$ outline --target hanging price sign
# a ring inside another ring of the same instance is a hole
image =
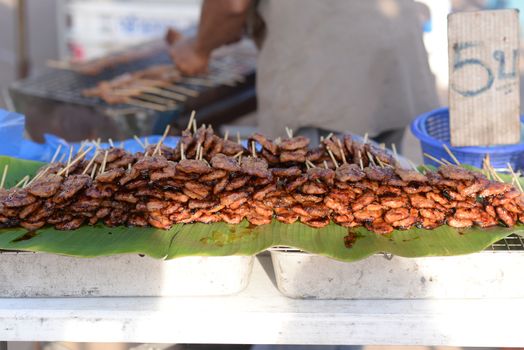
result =
[[[519,143],[520,139],[520,127],[519,112],[520,108],[519,77],[519,23],[517,10],[497,10],[489,11],[465,12],[450,14],[448,18],[449,87],[451,144],[455,146],[469,146]]]

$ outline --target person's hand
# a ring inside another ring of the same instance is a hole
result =
[[[197,49],[196,40],[193,38],[186,38],[177,41],[171,49],[171,57],[175,64],[182,74],[189,75],[197,75],[207,72],[210,54]]]

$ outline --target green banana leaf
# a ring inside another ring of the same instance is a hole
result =
[[[467,254],[481,251],[497,241],[513,233],[524,233],[524,225],[512,228],[498,227],[488,229],[474,228],[459,230],[445,225],[433,230],[413,229],[405,231],[395,231],[388,235],[379,235],[362,228],[347,229],[333,223],[319,230],[300,223],[286,224],[275,221],[268,225],[254,226],[245,221],[236,226],[224,223],[175,225],[169,231],[152,228],[107,227],[103,225],[85,226],[73,231],[59,231],[52,228],[44,228],[32,233],[22,228],[0,230],[0,249],[44,252],[81,257],[90,257],[129,253],[145,254],[157,259],[169,259],[187,256],[207,256],[252,255],[272,247],[286,246],[344,261],[355,261],[376,253],[385,252],[404,257],[440,256]],[[13,186],[26,175],[34,175],[42,163],[27,161],[6,157],[0,157],[0,171],[3,171],[4,165],[9,163],[9,170],[6,180],[7,187]]]

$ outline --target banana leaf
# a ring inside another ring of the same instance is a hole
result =
[[[275,221],[268,225],[255,226],[245,221],[236,226],[224,223],[175,225],[169,230],[161,230],[153,228],[107,227],[101,224],[93,226],[84,226],[74,231],[59,231],[52,228],[42,228],[33,233],[21,228],[0,229],[0,249],[44,252],[81,257],[90,257],[129,253],[145,254],[157,259],[169,259],[187,256],[207,256],[252,255],[272,247],[286,246],[344,261],[355,261],[376,253],[385,252],[404,257],[440,256],[467,254],[481,251],[497,241],[513,233],[524,233],[524,226],[509,228],[504,227],[459,229],[443,226],[433,230],[415,229],[396,231],[387,235],[376,234],[363,228],[348,229],[332,223],[324,228],[316,229],[300,223],[286,224]],[[0,157],[0,172],[9,163],[9,170],[6,180],[7,187],[13,186],[26,175],[34,175],[42,163],[22,160],[6,157]]]

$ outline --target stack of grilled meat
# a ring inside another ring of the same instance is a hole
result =
[[[68,164],[54,163],[44,166],[34,181],[23,187],[0,191],[0,224],[4,227],[22,227],[33,230],[49,225],[61,230],[73,230],[85,224],[94,225],[101,222],[108,226],[151,226],[163,229],[182,223],[210,223],[223,221],[235,225],[246,219],[253,225],[263,225],[275,220],[290,224],[299,221],[316,229],[332,222],[347,227],[365,226],[369,230],[382,234],[417,227],[431,229],[444,225],[460,228],[473,226],[488,227],[501,224],[511,226],[524,221],[524,195],[510,184],[490,180],[481,173],[467,170],[459,166],[444,165],[437,171],[420,172],[401,168],[389,153],[368,143],[357,142],[348,135],[326,137],[317,148],[309,148],[310,139],[298,136],[273,141],[259,134],[254,134],[248,141],[248,147],[243,147],[240,143],[217,136],[210,127],[203,126],[195,131],[184,131],[176,149],[161,144],[149,146],[142,152],[131,154],[120,148],[99,149],[91,160],[74,158]]]

